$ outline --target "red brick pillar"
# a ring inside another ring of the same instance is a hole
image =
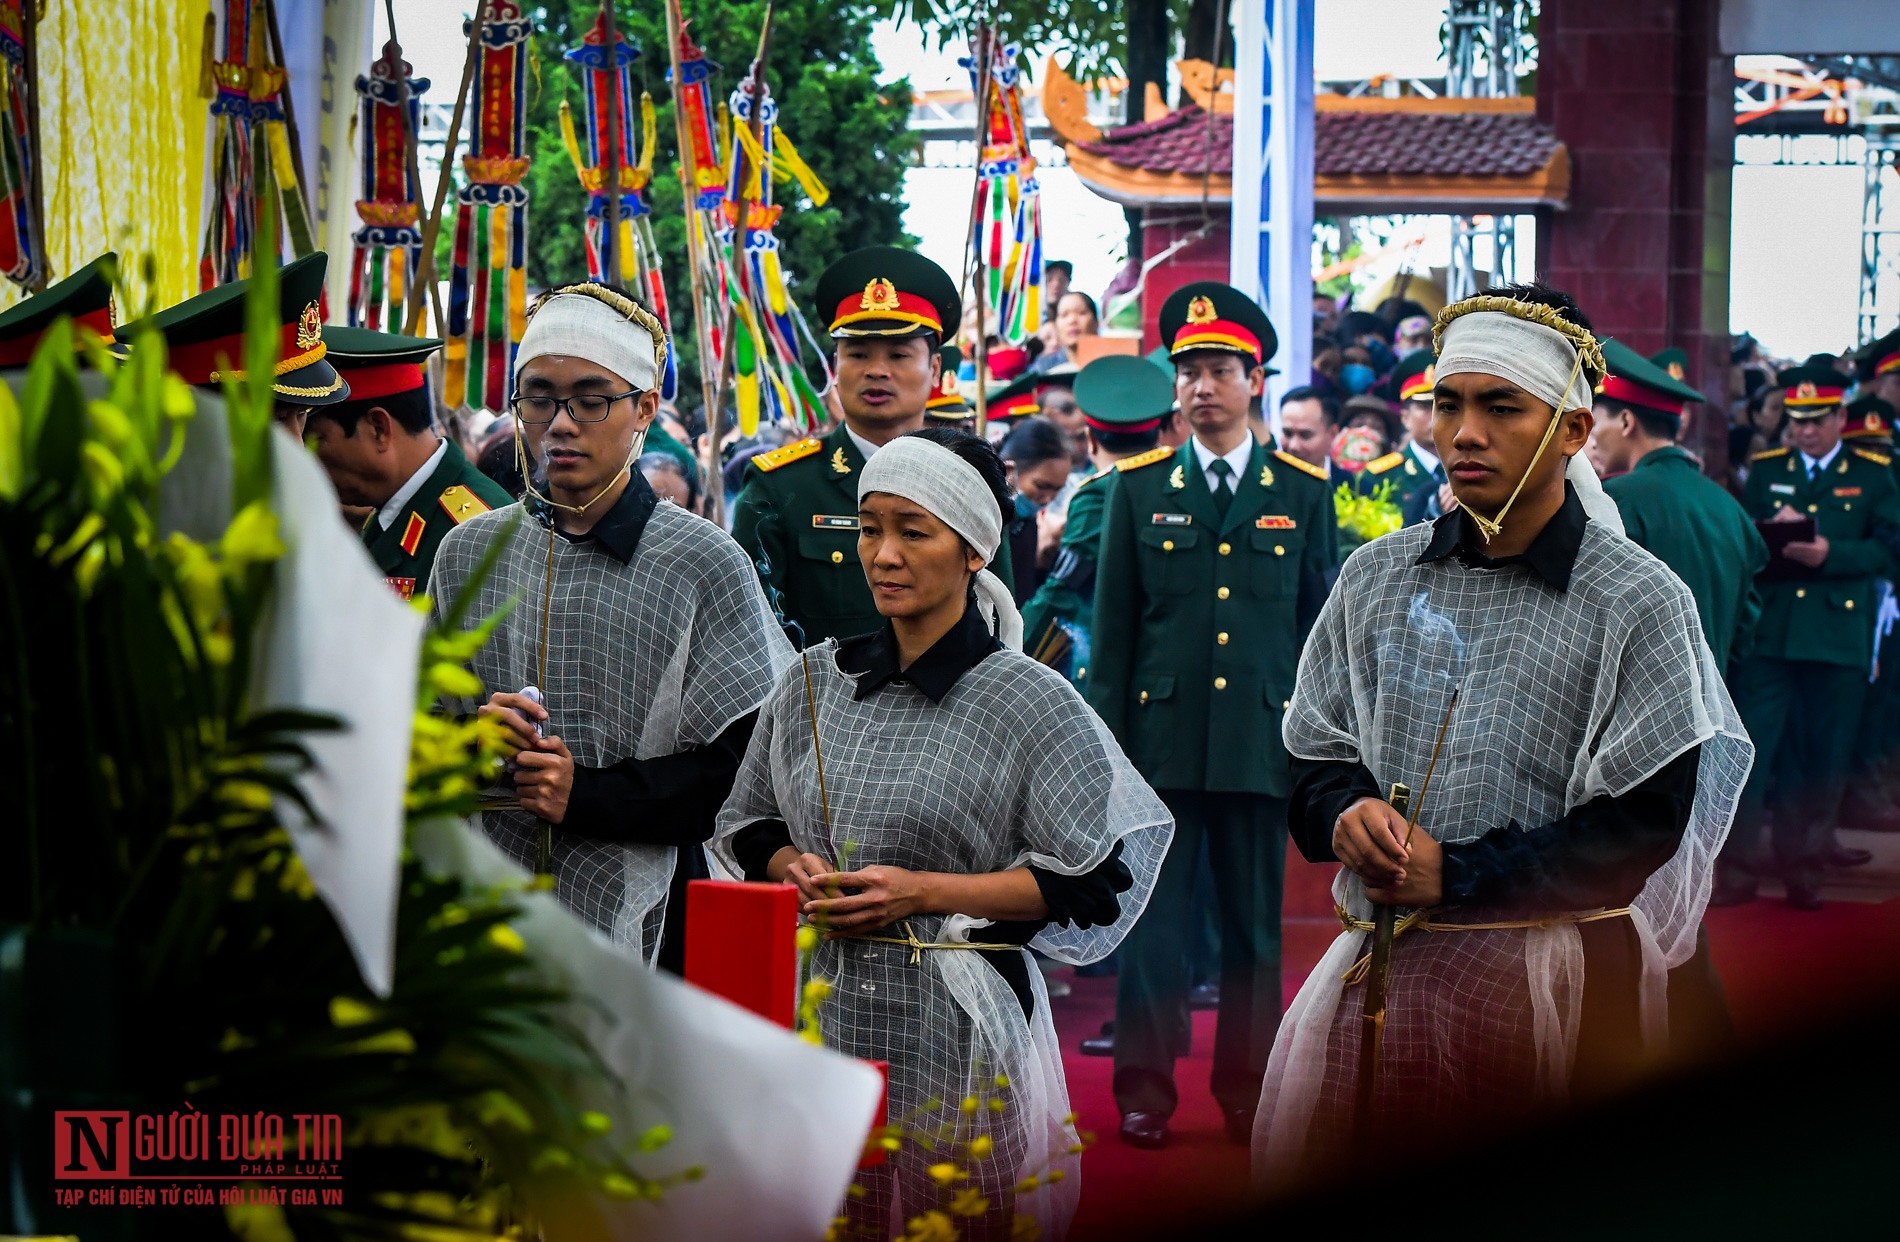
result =
[[[1538,114],[1568,147],[1574,173],[1570,207],[1539,220],[1537,270],[1544,281],[1573,293],[1601,334],[1614,336],[1646,355],[1675,344],[1691,356],[1689,382],[1710,399],[1697,413],[1688,438],[1712,475],[1724,473],[1729,390],[1728,335],[1729,244],[1733,151],[1733,61],[1720,55],[1716,37],[1721,0],[1544,0],[1539,21]]]
[[[1167,207],[1153,207],[1145,213],[1142,236],[1144,262],[1172,250],[1147,276],[1142,292],[1142,352],[1150,352],[1159,345],[1158,312],[1169,295],[1186,284],[1204,280],[1227,282],[1229,274],[1230,233],[1226,219],[1220,217],[1204,235],[1200,232],[1208,223],[1197,207],[1191,211]]]

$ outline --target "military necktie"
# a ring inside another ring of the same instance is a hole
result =
[[[1219,516],[1225,517],[1234,495],[1234,488],[1232,482],[1233,468],[1225,458],[1218,458],[1208,467],[1219,482],[1213,491],[1213,496]]]

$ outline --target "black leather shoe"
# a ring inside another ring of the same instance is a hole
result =
[[[1758,898],[1758,883],[1751,879],[1739,879],[1717,876],[1709,904],[1714,907],[1731,907],[1751,903]]]
[[[1191,1010],[1215,1010],[1219,1008],[1220,994],[1220,985],[1216,983],[1205,983],[1192,988],[1189,994],[1188,1002]]]
[[[1837,845],[1829,851],[1825,859],[1826,865],[1842,869],[1862,866],[1872,861],[1873,855],[1871,851],[1854,847]]]
[[[1824,905],[1818,889],[1805,885],[1790,883],[1786,885],[1787,903],[1793,909],[1806,912],[1820,911]]]
[[[1113,1056],[1115,1045],[1114,1038],[1115,1024],[1112,1019],[1102,1024],[1101,1032],[1097,1037],[1085,1038],[1079,1045],[1082,1055],[1104,1057]]]
[[[1165,1147],[1169,1140],[1168,1117],[1158,1112],[1132,1112],[1123,1115],[1118,1135],[1123,1142],[1135,1147],[1153,1150]]]
[[[1251,1145],[1255,1118],[1253,1109],[1223,1109],[1223,1115],[1226,1133],[1230,1141],[1238,1145]]]

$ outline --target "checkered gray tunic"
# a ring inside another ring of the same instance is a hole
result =
[[[432,583],[438,614],[458,593],[493,540],[509,532],[497,566],[478,593],[469,617],[478,620],[520,600],[470,666],[491,693],[538,685],[550,716],[542,729],[565,742],[579,765],[594,767],[670,754],[711,742],[730,724],[758,707],[792,653],[742,549],[718,527],[667,502],[654,508],[631,563],[624,565],[595,544],[554,537],[552,589],[548,588],[549,531],[516,505],[479,515],[452,531],[440,546]],[[553,835],[557,894],[604,934],[650,957],[655,950],[676,854],[672,847],[610,844],[564,835],[557,826]],[[496,811],[481,816],[489,837],[521,864],[535,866],[540,821],[523,811]],[[548,630],[546,669],[539,668],[544,605]]]
[[[785,820],[795,846],[851,870],[878,863],[923,871],[982,874],[1030,864],[1072,876],[1100,865],[1118,840],[1134,880],[1114,924],[1085,929],[1049,926],[1030,943],[1065,961],[1094,961],[1113,949],[1144,908],[1173,829],[1171,815],[1125,757],[1112,736],[1064,678],[1015,650],[996,651],[965,673],[939,704],[910,684],[894,684],[856,701],[856,679],[838,668],[835,641],[807,650],[821,741],[830,823],[821,802],[804,671],[793,662],[767,703],[715,835],[714,857],[736,874],[731,836],[761,818]],[[974,951],[926,950],[915,963],[905,947],[847,939],[822,943],[811,967],[837,989],[819,1015],[826,1044],[846,1054],[890,1063],[889,1116],[915,1135],[885,1170],[862,1180],[871,1193],[844,1208],[873,1237],[950,1198],[924,1171],[933,1163],[962,1158],[957,1144],[987,1134],[996,1147],[993,1158],[966,1162],[991,1211],[966,1225],[965,1238],[1009,1237],[1011,1211],[1037,1217],[1046,1237],[1061,1237],[1079,1185],[1065,1081],[1040,973],[1030,970],[1036,1005],[1028,1020],[1004,979]],[[958,941],[982,920],[930,914],[909,921],[924,942]],[[1067,1171],[1063,1181],[1013,1203],[1016,1180],[1053,1167]],[[1005,1114],[958,1109],[971,1096],[1007,1103]]]
[[[1651,876],[1635,904],[1634,923],[1645,948],[1644,1011],[1648,1038],[1661,1038],[1665,968],[1687,959],[1710,891],[1712,868],[1754,753],[1701,634],[1692,597],[1680,580],[1648,552],[1593,519],[1587,523],[1567,592],[1519,569],[1475,570],[1452,559],[1417,565],[1434,529],[1420,524],[1374,541],[1350,557],[1304,652],[1283,735],[1290,753],[1312,760],[1362,761],[1382,786],[1403,781],[1419,797],[1436,735],[1454,687],[1460,691],[1435,778],[1419,809],[1421,827],[1443,842],[1469,842],[1513,820],[1531,831],[1595,796],[1624,794],[1694,746],[1702,746],[1691,820],[1676,856]],[[1395,945],[1380,1092],[1440,1093],[1449,1104],[1488,1112],[1514,1098],[1529,1102],[1562,1097],[1575,1048],[1584,964],[1575,925],[1405,936]],[[1356,1076],[1359,991],[1342,994],[1341,974],[1365,949],[1366,936],[1350,931],[1337,940],[1290,1009],[1272,1054],[1256,1129],[1256,1173],[1274,1181],[1320,1147],[1345,1141]],[[1335,898],[1361,920],[1373,917],[1360,878],[1343,870],[1334,886]],[[1501,921],[1506,916],[1459,910],[1463,922]]]

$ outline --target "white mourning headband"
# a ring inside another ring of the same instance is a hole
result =
[[[550,355],[574,357],[597,363],[624,379],[633,388],[644,392],[657,388],[667,349],[666,333],[655,317],[629,299],[599,285],[587,284],[557,289],[542,299],[531,314],[515,356],[516,374],[532,359]]]
[[[1600,375],[1607,369],[1595,338],[1585,330],[1560,318],[1554,308],[1497,297],[1477,297],[1452,305],[1441,316],[1436,329],[1437,360],[1435,376],[1440,379],[1457,374],[1480,373],[1506,378],[1558,412],[1594,407],[1594,387],[1588,370]]]
[[[901,436],[878,449],[861,472],[858,490],[860,505],[870,493],[896,495],[921,505],[964,539],[988,564],[993,563],[1002,537],[1002,516],[993,492],[976,468],[948,449],[920,436]],[[987,567],[978,573],[975,588],[986,618],[995,626],[998,637],[1011,648],[1021,650],[1023,621],[1006,586]]]

